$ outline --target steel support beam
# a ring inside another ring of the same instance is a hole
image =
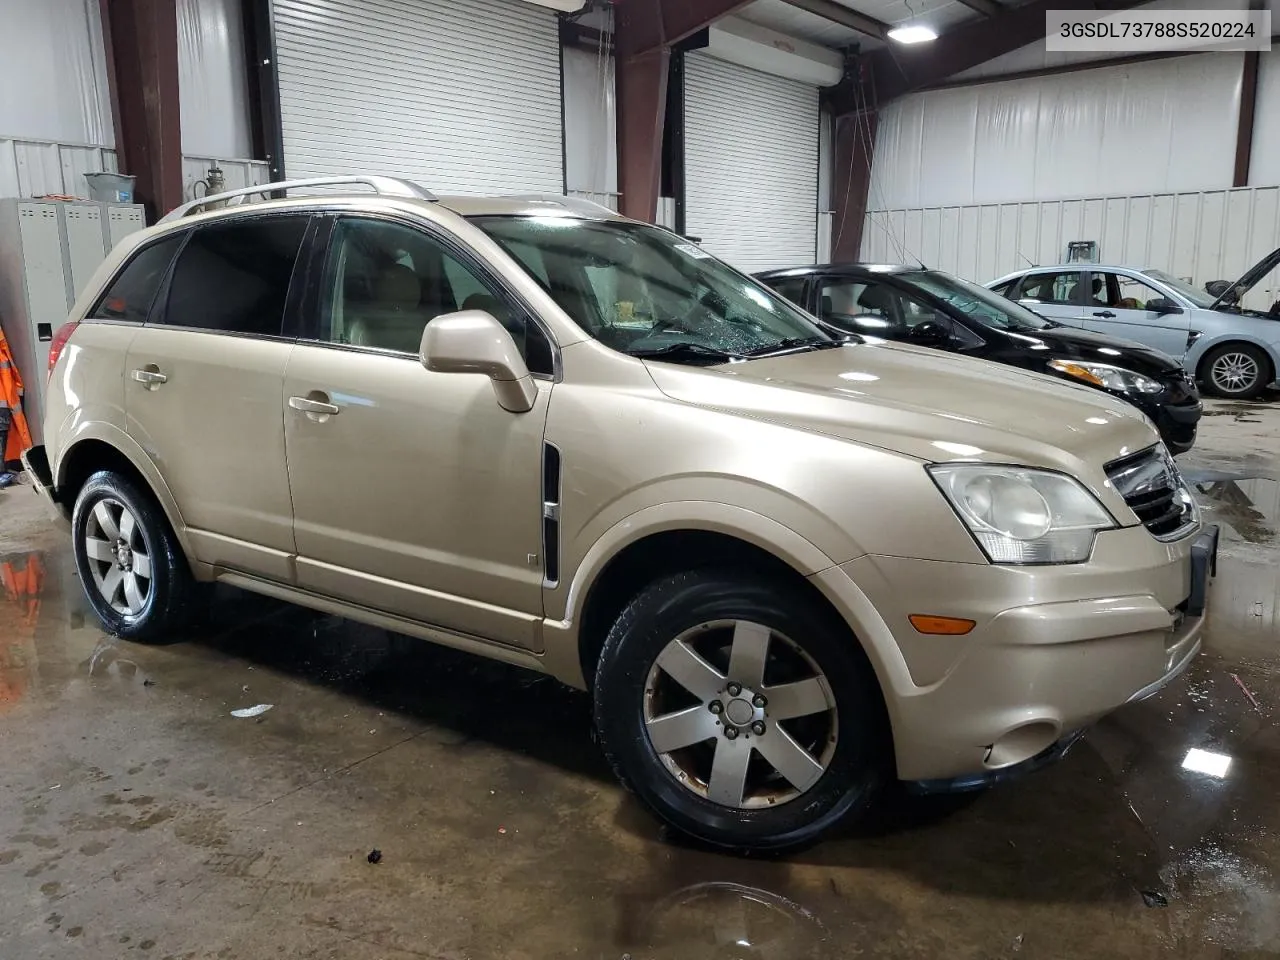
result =
[[[959,0],[960,3],[981,14],[988,17],[997,17],[1004,13],[1006,8],[1000,3],[993,0]]]
[[[864,14],[831,0],[786,0],[790,5],[814,14],[835,23],[885,41],[890,25],[868,15]],[[991,2],[991,0],[973,0],[973,2]]]
[[[1045,39],[1046,13],[1050,10],[1086,11],[1093,10],[1105,11],[1127,9],[1137,5],[1136,0],[1033,0],[1021,6],[1011,8],[997,16],[962,24],[946,33],[935,42],[908,46],[890,45],[875,51],[864,58],[860,79],[864,86],[861,91],[852,86],[860,80],[853,79],[833,89],[827,98],[828,106],[837,116],[858,111],[867,104],[880,105],[912,91],[940,84],[951,76],[1026,45]]]
[[[1251,50],[1244,53],[1236,146],[1233,176],[1233,187],[1244,187],[1249,185],[1250,166],[1252,150],[1256,108],[1259,61],[1259,51]]]
[[[844,115],[836,119],[834,143],[833,176],[832,262],[855,262],[860,259],[860,249],[868,199],[878,115],[874,110],[865,113]]]
[[[748,0],[618,0],[615,6],[615,33],[620,209],[625,215],[652,222],[655,218],[661,183],[663,132],[666,118],[668,74],[672,47],[721,17],[745,5]]]
[[[174,0],[102,0],[103,19],[110,35],[109,72],[113,79],[116,103],[117,152],[121,171],[136,176],[136,198],[145,205],[152,221],[183,202],[182,160],[178,82],[178,50],[176,5]]]

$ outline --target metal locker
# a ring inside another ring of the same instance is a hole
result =
[[[107,253],[106,236],[102,221],[103,210],[101,205],[96,203],[69,203],[64,206],[68,260],[70,269],[68,275],[68,306],[74,303]]]
[[[108,251],[129,235],[145,228],[145,223],[142,206],[134,204],[108,204],[107,243]]]

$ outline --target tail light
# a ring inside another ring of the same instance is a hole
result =
[[[48,376],[51,376],[57,361],[74,331],[78,325],[78,321],[69,321],[60,326],[55,332],[50,343],[48,359]]]

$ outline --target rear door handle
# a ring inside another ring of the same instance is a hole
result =
[[[321,420],[340,413],[340,407],[327,401],[327,395],[316,393],[320,396],[325,396],[323,400],[312,397],[293,396],[288,399],[288,407],[303,413],[316,420]]]
[[[1117,315],[1113,312],[1109,311],[1101,311],[1095,312],[1093,314],[1094,317],[1108,318],[1107,319],[1113,318]]]
[[[153,364],[146,367],[132,370],[132,378],[149,389],[154,389],[167,382],[167,376],[159,371]]]

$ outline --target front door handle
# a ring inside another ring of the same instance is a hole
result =
[[[1117,315],[1113,312],[1109,311],[1100,311],[1092,313],[1094,317],[1099,317],[1108,319],[1113,318]]]
[[[149,364],[143,368],[132,370],[132,378],[150,390],[156,389],[161,385],[167,382],[167,376],[159,371],[158,367],[153,364]]]
[[[288,407],[305,414],[311,419],[322,422],[329,417],[340,413],[340,408],[336,405],[329,402],[326,394],[316,391],[309,397],[293,396],[288,399]]]

